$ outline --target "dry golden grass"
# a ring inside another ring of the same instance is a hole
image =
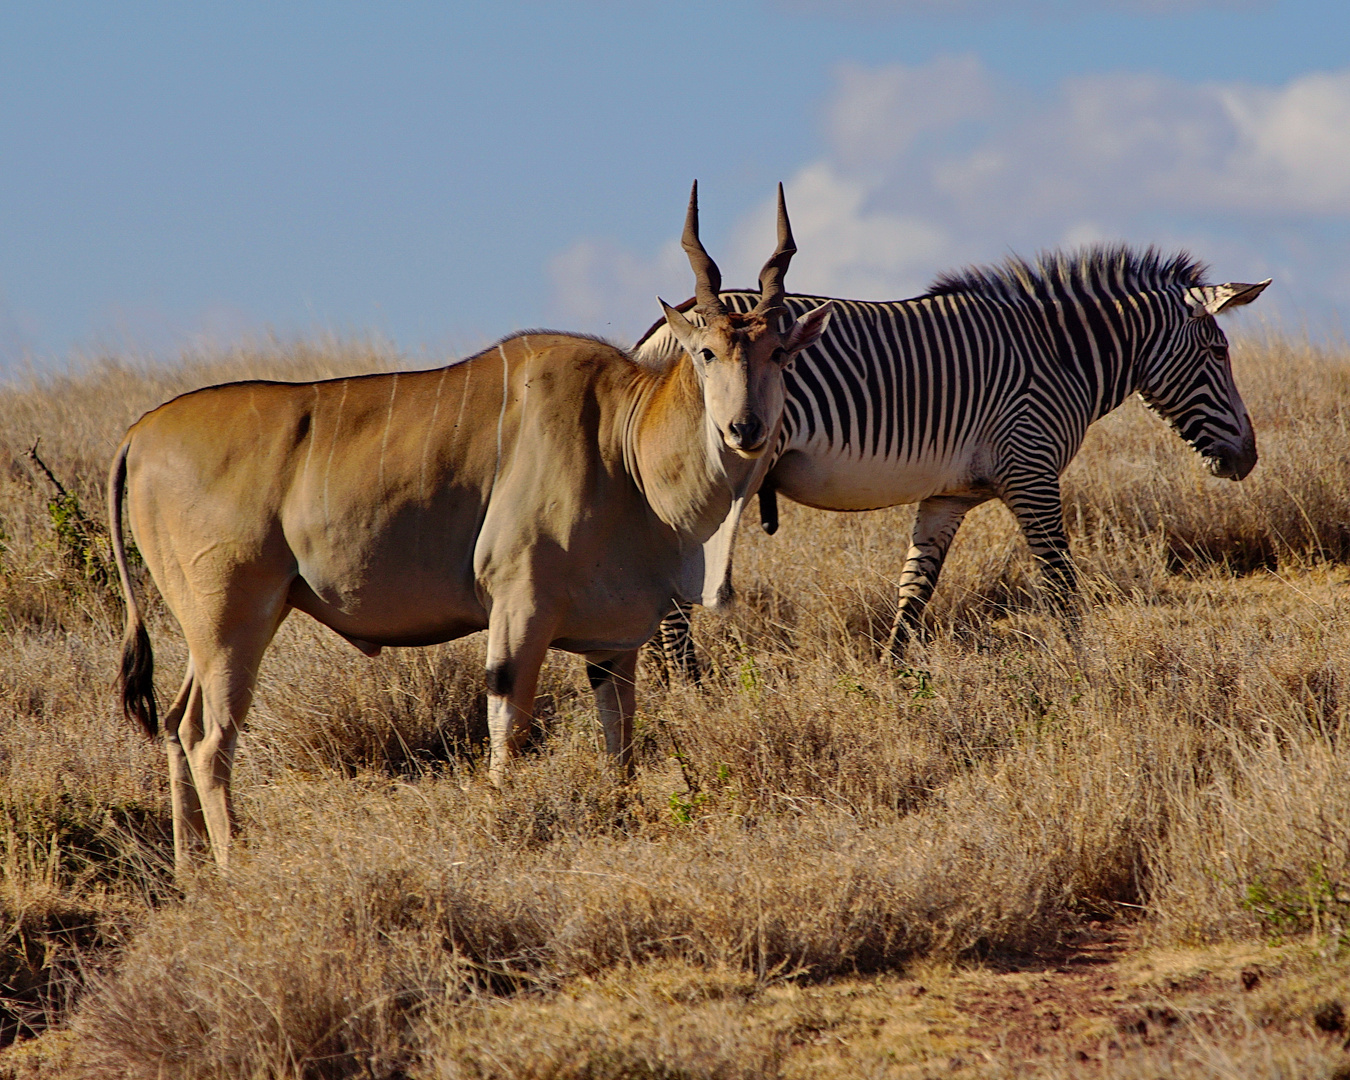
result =
[[[235,777],[243,840],[228,878],[171,881],[163,755],[118,720],[113,691],[121,606],[54,530],[46,482],[23,453],[32,443],[98,528],[105,465],[124,427],[157,401],[196,384],[266,374],[297,378],[395,365],[399,359],[370,346],[262,347],[166,370],[114,364],[0,393],[7,471],[0,475],[0,628],[0,984],[0,1038],[52,1032],[0,1056],[0,1074],[141,1077],[568,1077],[1333,1075],[1344,1055],[1312,1019],[1322,1005],[1350,999],[1350,794],[1343,746],[1350,706],[1350,357],[1275,339],[1240,344],[1236,370],[1255,422],[1263,461],[1243,485],[1214,480],[1158,421],[1133,404],[1098,425],[1064,481],[1070,526],[1090,605],[1072,641],[1039,608],[1030,559],[1008,513],[995,505],[974,512],[958,537],[930,612],[931,635],[896,673],[879,665],[910,512],[832,515],[786,505],[776,538],[745,528],[736,564],[742,604],[725,619],[699,614],[695,629],[712,671],[706,692],[641,676],[638,778],[621,786],[604,758],[579,661],[556,654],[541,680],[540,734],[501,795],[482,776],[482,648],[476,640],[366,659],[315,623],[293,617],[268,655]],[[1107,981],[1056,969],[1091,926],[1128,929]],[[153,598],[149,608],[162,694],[176,688],[185,654],[176,627]],[[1098,1003],[1047,1034],[1037,1009],[1006,1006],[1036,993]],[[1263,973],[1249,993],[1230,969],[1240,954]]]

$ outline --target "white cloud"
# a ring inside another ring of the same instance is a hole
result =
[[[975,202],[1015,202],[1023,213],[1054,216],[1068,209],[1085,210],[1104,204],[1116,211],[1224,212],[1261,215],[1300,213],[1344,215],[1350,208],[1350,73],[1306,75],[1280,88],[1235,84],[1194,85],[1154,76],[1126,75],[1096,76],[1065,81],[1054,98],[1029,112],[1002,111],[988,116],[984,136],[970,153],[930,159],[935,188],[972,214]]]
[[[799,247],[789,283],[796,290],[865,298],[912,295],[943,268],[1056,246],[1112,239],[1185,248],[1214,265],[1218,279],[1254,280],[1274,274],[1277,286],[1261,306],[1333,322],[1349,300],[1339,283],[1350,279],[1350,71],[1305,74],[1279,87],[1246,83],[1196,84],[1152,75],[1119,74],[1072,78],[1042,96],[1002,82],[972,57],[942,58],[921,66],[842,67],[826,109],[826,153],[802,165],[785,185]],[[556,294],[562,314],[587,318],[623,294],[622,282],[670,280],[672,293],[686,294],[688,272],[674,243],[650,259],[615,248],[587,248],[563,269]],[[723,263],[728,282],[749,283],[772,246],[772,202],[766,198],[733,232],[730,257]],[[652,311],[644,295],[639,310]]]
[[[868,206],[869,189],[865,183],[841,175],[829,162],[815,162],[797,173],[791,184],[790,211],[794,236],[798,249],[789,273],[793,291],[822,293],[861,299],[881,299],[918,292],[953,245],[939,225],[920,217],[895,214]],[[758,268],[773,250],[776,199],[770,197],[735,230],[731,256],[726,263],[736,271],[727,279],[749,284],[756,280]]]
[[[1283,89],[1234,86],[1216,90],[1240,138],[1230,171],[1244,186],[1230,193],[1232,200],[1256,205],[1267,202],[1311,213],[1350,214],[1350,71],[1331,74],[1312,74],[1296,80]]]
[[[692,290],[692,278],[687,260],[678,242],[672,239],[650,258],[638,255],[608,240],[582,239],[555,257],[548,266],[552,292],[550,308],[562,319],[560,325],[575,326],[622,341],[630,340],[659,317],[658,295],[674,305],[683,301]]]
[[[908,151],[922,135],[947,131],[964,122],[987,113],[993,101],[993,87],[977,57],[969,55],[960,57],[942,57],[920,67],[893,65],[875,70],[856,64],[843,64],[836,74],[838,88],[829,112],[828,131],[835,154],[846,164],[887,162]]]

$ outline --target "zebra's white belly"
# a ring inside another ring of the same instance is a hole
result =
[[[962,448],[948,455],[905,460],[850,456],[845,453],[822,453],[814,450],[788,451],[771,472],[776,489],[788,499],[814,507],[840,511],[872,509],[919,502],[934,495],[959,495],[992,494],[992,486],[975,450]]]

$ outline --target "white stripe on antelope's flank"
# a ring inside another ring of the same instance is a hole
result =
[[[430,421],[426,426],[423,443],[419,473],[419,499],[425,503],[426,495],[426,474],[427,456],[434,439],[438,433],[436,427],[439,411],[441,397],[445,381],[449,368],[443,368],[437,384]]]
[[[528,378],[521,382],[519,409],[523,423],[527,411],[529,391],[531,382]],[[530,364],[535,358],[535,353],[530,342],[530,336],[522,333],[520,340],[526,355],[526,362]]]
[[[496,432],[496,463],[494,471],[494,481],[500,473],[503,444],[503,432],[504,422],[508,406],[510,389],[509,382],[509,360],[503,343],[498,348],[502,364],[502,393]]]
[[[457,413],[455,424],[455,432],[459,431],[464,420],[465,406],[468,400],[473,371],[471,368],[464,371],[462,382],[462,391],[460,407]],[[450,365],[453,367],[457,365]]]
[[[388,443],[389,433],[392,426],[398,381],[398,372],[392,372],[389,378],[390,387],[389,394],[389,400],[384,431],[381,443],[378,472],[381,486],[384,480],[384,466]]]
[[[596,339],[549,333],[514,336],[468,360],[437,370],[378,375],[311,384],[257,383],[211,387],[181,396],[142,417],[122,439],[108,477],[110,535],[128,609],[121,678],[124,711],[153,735],[158,729],[151,644],[131,586],[122,521],[123,507],[147,567],[188,640],[188,674],[164,721],[171,781],[176,866],[182,871],[207,849],[225,866],[231,841],[230,766],[264,651],[292,609],[309,614],[369,656],[383,647],[432,644],[486,629],[491,779],[500,784],[529,727],[541,664],[552,646],[583,655],[610,754],[631,769],[637,654],[678,596],[689,600],[702,589],[709,550],[723,550],[746,493],[758,483],[782,418],[784,365],[823,330],[830,307],[812,311],[783,329],[783,276],[794,247],[780,190],[779,246],[765,267],[752,311],[729,313],[716,299],[717,268],[698,240],[696,194],[691,196],[683,240],[704,305],[702,327],[671,310],[667,316],[684,351],[656,371]],[[300,465],[314,453],[321,403],[334,414],[322,486]],[[460,418],[449,432],[434,422],[442,393],[461,391]],[[256,406],[264,419],[261,436],[239,418]],[[530,410],[507,408],[531,386]],[[301,452],[296,436],[309,423],[308,446]],[[184,558],[214,544],[209,558]],[[490,367],[501,363],[500,390]],[[397,387],[399,427],[392,425]],[[415,433],[435,431],[431,445]]]
[[[326,462],[323,489],[323,504],[324,520],[326,529],[331,526],[329,491],[333,462],[337,450],[342,418],[350,384],[350,380],[344,378],[341,382],[342,389],[333,423],[333,429],[328,457]]]
[[[923,297],[897,302],[835,301],[837,314],[818,343],[805,351],[785,379],[788,398],[775,460],[760,492],[762,518],[776,528],[775,494],[823,509],[858,510],[918,502],[889,650],[897,659],[917,626],[956,530],[969,509],[993,497],[1009,505],[1061,602],[1070,603],[1076,585],[1063,522],[1059,480],[1090,425],[1136,392],[1202,455],[1213,474],[1241,480],[1256,463],[1255,436],[1230,371],[1226,338],[1213,316],[1255,299],[1268,283],[1203,285],[1206,268],[1184,253],[1165,258],[1153,249],[1103,246],[941,276]],[[634,347],[639,361],[657,365],[679,348],[668,326],[658,322]],[[689,672],[697,672],[687,631],[673,624],[662,636],[676,649],[675,662]],[[756,301],[753,292],[726,292],[721,299],[730,309],[745,310]],[[825,301],[823,297],[787,296],[788,311],[800,313]]]
[[[311,482],[310,469],[317,433],[316,429],[318,420],[320,389],[318,384],[313,384],[313,402],[310,408],[309,421],[306,437],[307,447],[302,473],[307,483]]]

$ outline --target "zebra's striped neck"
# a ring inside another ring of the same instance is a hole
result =
[[[1025,383],[1042,363],[1057,377],[1059,395],[1070,394],[1084,428],[1118,406],[1139,388],[1149,364],[1174,328],[1175,320],[1165,316],[1167,296],[1143,293],[1095,303],[1086,297],[985,297],[951,291],[897,301],[834,300],[837,315],[820,344],[807,352],[788,374],[789,395],[780,445],[785,448],[815,434],[823,424],[830,443],[858,444],[857,417],[840,408],[831,416],[812,406],[826,401],[863,400],[887,393],[903,397],[902,370],[974,356],[991,341],[1018,342],[1021,356],[983,354],[982,362],[1006,363],[1018,359]],[[643,364],[662,365],[679,347],[659,326],[641,339],[633,352]],[[831,298],[796,293],[786,298],[793,318]],[[747,310],[759,300],[756,291],[740,290],[720,294],[732,310]],[[895,443],[897,416],[870,438],[870,454]],[[980,327],[979,341],[972,340],[971,327]],[[872,411],[879,421],[887,414],[885,408]]]

